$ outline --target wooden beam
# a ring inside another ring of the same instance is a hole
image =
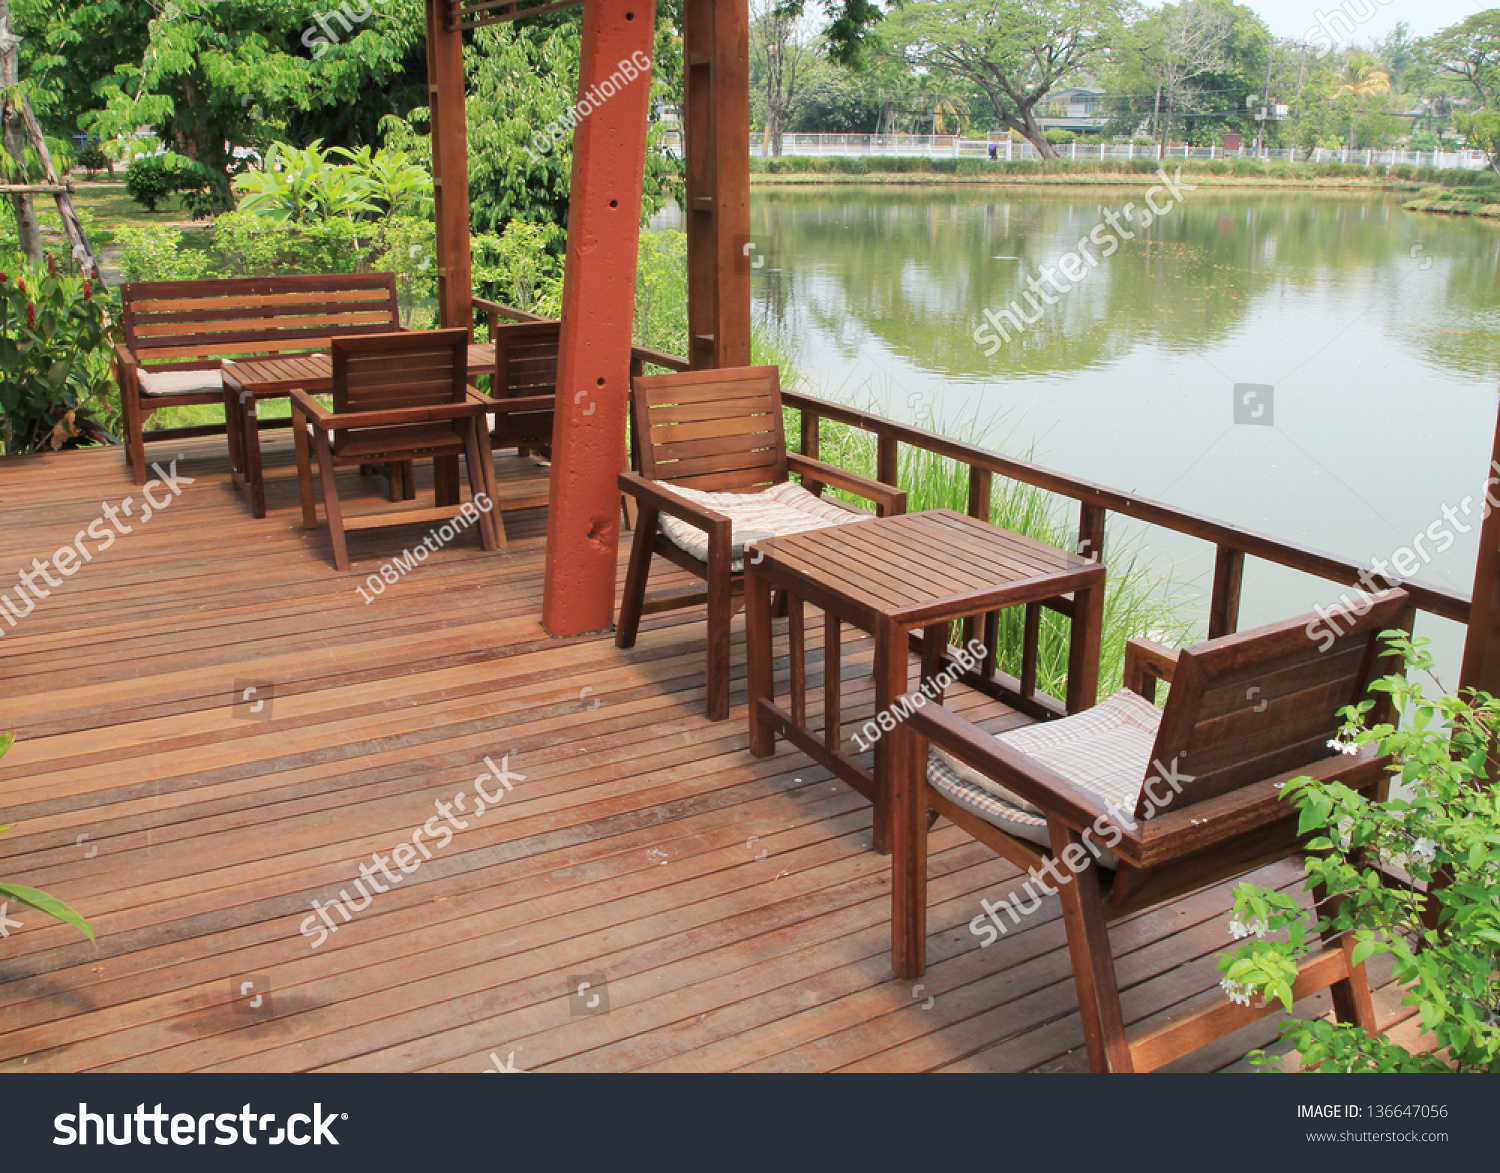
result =
[[[613,618],[620,519],[618,476],[625,440],[639,232],[655,19],[655,0],[592,0],[585,6],[579,76],[579,113],[574,140],[551,473],[543,625],[556,637],[608,629]]]
[[[1495,490],[1500,484],[1500,418],[1497,423],[1491,465],[1486,469],[1483,493],[1484,511],[1465,648],[1459,681],[1461,687],[1476,688],[1500,696],[1500,511],[1490,503],[1500,499]]]
[[[684,0],[684,68],[689,337],[689,357],[694,369],[742,366],[750,364],[750,274],[749,161],[746,140],[749,129],[748,0]]]
[[[542,3],[527,3],[523,0],[449,0],[449,26],[454,30],[471,29],[499,23],[510,22],[564,9],[582,6],[585,0],[554,0]]]
[[[464,68],[462,33],[450,25],[449,0],[426,0],[428,80],[434,190],[439,321],[442,327],[472,327],[472,294]]]

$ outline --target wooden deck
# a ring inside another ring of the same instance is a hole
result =
[[[898,981],[889,966],[887,860],[869,851],[869,806],[787,746],[764,762],[745,751],[742,621],[736,623],[734,714],[718,725],[703,718],[702,611],[648,618],[636,649],[622,654],[607,635],[554,642],[540,627],[545,511],[508,514],[509,553],[483,555],[471,530],[367,605],[354,587],[427,528],[351,535],[352,575],[332,570],[325,533],[300,530],[289,441],[267,439],[269,518],[258,523],[228,486],[222,439],[187,442],[179,471],[195,479],[167,509],[102,551],[0,639],[0,725],[19,737],[0,769],[0,877],[49,889],[91,919],[99,945],[24,909],[0,944],[0,1070],[486,1070],[495,1055],[522,1070],[1083,1070],[1086,1066],[1058,903],[1054,897],[1023,927],[983,951],[965,925],[1018,878],[1014,868],[945,826],[933,840],[931,967],[920,984]],[[135,490],[116,450],[52,455],[0,464],[0,590]],[[1215,988],[1214,955],[1228,945],[1226,887],[1139,915],[1112,928],[1129,1018],[1145,1020]],[[316,948],[299,930],[312,905],[353,889],[360,864],[394,848],[503,755],[523,777],[501,805],[473,818],[430,858]],[[872,695],[868,644],[850,637],[844,665],[846,706],[863,721]],[[1275,1033],[1264,1023],[1185,1060],[1189,1071],[1230,1067]],[[1024,719],[981,697],[952,700],[996,730]],[[233,710],[237,689],[274,686],[269,720]],[[609,1013],[587,1013],[569,989],[602,974]],[[502,455],[501,481],[520,490],[541,471]],[[259,1010],[234,997],[247,979],[270,987]],[[1384,1015],[1398,1014],[1389,986],[1375,995]],[[1291,885],[1297,869],[1283,864],[1266,878]],[[369,477],[363,507],[382,501]]]

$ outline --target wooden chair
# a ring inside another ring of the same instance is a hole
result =
[[[894,800],[893,960],[901,977],[915,977],[925,969],[926,861],[929,820],[942,815],[1023,869],[1051,869],[1062,907],[1090,1064],[1094,1071],[1151,1071],[1272,1011],[1239,1006],[1217,996],[1209,1006],[1127,1038],[1106,924],[1299,852],[1296,809],[1279,799],[1284,784],[1300,776],[1339,780],[1361,792],[1383,797],[1391,761],[1368,749],[1349,757],[1328,747],[1342,725],[1339,709],[1366,697],[1373,678],[1401,670],[1400,659],[1383,652],[1378,633],[1391,628],[1410,629],[1413,612],[1404,591],[1383,592],[1362,617],[1351,608],[1332,609],[1346,630],[1325,652],[1309,632],[1314,615],[1208,641],[1176,654],[1142,640],[1129,641],[1125,691],[1085,713],[992,736],[935,704],[927,704],[909,718]],[[1363,966],[1351,964],[1351,942],[1334,940],[1303,964],[1293,992],[1298,999],[1330,987],[1336,1016],[1374,1032],[1375,1022]],[[998,941],[1041,901],[1028,885],[1026,898],[986,905],[969,930]],[[1172,685],[1163,711],[1145,703],[1158,678]],[[1388,697],[1375,692],[1374,720],[1390,720]]]
[[[618,486],[638,502],[639,511],[617,625],[616,646],[633,647],[642,615],[707,602],[708,632],[706,692],[709,719],[724,720],[729,714],[730,623],[743,598],[744,543],[778,533],[778,522],[805,529],[860,520],[871,515],[841,502],[816,497],[788,481],[791,471],[872,501],[881,516],[905,512],[905,492],[786,450],[777,367],[700,370],[632,379],[632,426],[639,473],[621,473]],[[658,554],[705,581],[705,591],[661,594],[647,600],[645,592],[653,554]]]
[[[467,329],[460,328],[333,339],[333,411],[300,389],[292,392],[293,424],[305,527],[317,527],[311,467],[315,458],[328,520],[335,567],[349,570],[345,530],[449,520],[463,511],[448,506],[345,521],[338,498],[336,468],[386,462],[410,470],[412,460],[463,455],[468,469],[472,501],[495,500],[495,478],[486,420],[494,402],[466,385]],[[494,507],[481,511],[477,523],[483,549],[490,551],[505,546]]]
[[[542,456],[550,456],[555,410],[560,334],[560,321],[518,322],[492,326],[491,337],[496,349],[496,371],[490,397],[499,403],[492,437],[495,448],[516,447],[521,455],[526,455],[534,446]]]

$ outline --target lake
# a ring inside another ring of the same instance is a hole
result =
[[[1496,421],[1500,347],[1500,224],[1403,212],[1397,196],[1204,188],[1186,192],[1148,226],[1142,188],[825,187],[752,190],[757,326],[779,329],[790,343],[803,390],[901,419],[933,418],[949,434],[978,432],[989,446],[1080,476],[1349,558],[1386,560],[1470,496],[1476,522]],[[1241,625],[1248,626],[1336,602],[1341,588],[1251,558],[1246,573]],[[1138,537],[1155,567],[1204,603],[1211,579],[1214,550],[1205,543],[1117,519],[1111,536]],[[1470,592],[1478,537],[1458,512],[1450,546],[1428,540],[1418,578]],[[1432,637],[1447,679],[1455,678],[1462,635],[1458,626],[1423,616],[1418,631]],[[988,307],[1010,338],[1004,341],[984,316]],[[1046,284],[1042,266],[1065,267]],[[657,223],[678,227],[670,211]]]

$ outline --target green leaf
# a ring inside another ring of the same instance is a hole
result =
[[[71,925],[86,936],[90,941],[96,943],[93,931],[86,920],[66,903],[38,889],[16,884],[0,883],[0,898],[10,899]]]

